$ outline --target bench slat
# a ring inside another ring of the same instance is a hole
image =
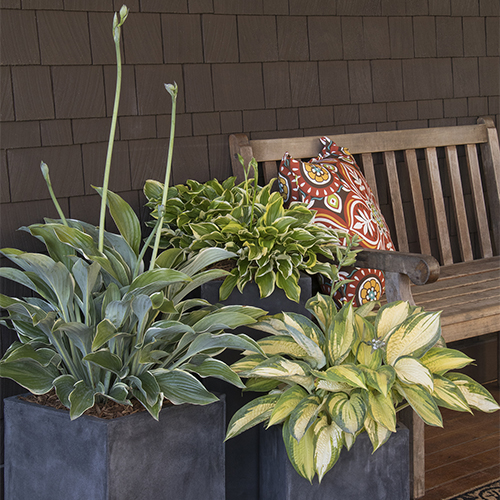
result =
[[[415,215],[421,253],[431,255],[431,250],[426,219],[426,215],[420,178],[419,173],[419,169],[415,149],[405,150],[405,158],[409,175]]]
[[[362,164],[364,175],[368,184],[372,190],[377,203],[379,203],[378,191],[374,167],[373,158],[371,153],[362,153]]]
[[[463,145],[469,143],[483,143],[487,141],[488,137],[486,126],[482,124],[456,127],[441,127],[429,129],[420,129],[351,134],[329,135],[329,138],[339,145],[345,147],[353,154],[370,153],[411,149],[423,149],[429,147],[441,147],[451,145]],[[287,150],[294,158],[310,158],[316,156],[321,148],[318,137],[297,137],[292,140],[288,138],[281,138],[254,140],[250,141],[255,158],[259,161],[279,160]]]
[[[458,232],[461,255],[463,261],[469,261],[473,260],[473,256],[470,238],[464,199],[463,190],[460,172],[457,150],[455,146],[447,146],[445,150],[452,191],[452,199],[455,211],[457,232]]]
[[[493,256],[491,243],[484,197],[478,158],[476,145],[470,144],[466,146],[466,153],[467,163],[471,185],[472,194],[474,205],[474,213],[479,237],[480,249],[482,257],[487,258]]]
[[[451,247],[443,195],[436,148],[427,148],[425,151],[427,168],[429,177],[429,181],[433,205],[437,236],[441,255],[441,260],[443,265],[448,265],[453,263]]]
[[[404,252],[408,252],[409,250],[404,214],[401,196],[395,156],[394,151],[384,152],[384,162],[386,167],[388,179],[396,231],[396,235],[398,244],[398,250]]]

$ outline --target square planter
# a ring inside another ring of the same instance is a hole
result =
[[[110,420],[87,416],[71,421],[68,412],[24,401],[15,396],[4,400],[5,430],[5,499],[70,500],[150,500],[154,498],[174,500],[225,499],[224,459],[225,411],[225,398],[206,406],[185,405],[165,407],[161,412],[159,421],[155,421],[146,411]]]
[[[409,430],[401,424],[398,424],[396,433],[374,453],[367,433],[360,434],[350,451],[343,449],[337,462],[325,475],[319,485],[316,475],[312,485],[297,473],[288,459],[282,437],[282,426],[273,426],[266,430],[261,427],[260,438],[260,500],[359,500],[363,499],[384,500],[410,500],[409,455]]]
[[[259,435],[258,428],[254,427],[226,442],[226,494],[228,500],[259,500]],[[268,297],[261,300],[258,287],[255,283],[251,282],[246,285],[242,294],[236,288],[224,303],[226,305],[249,305],[259,307],[271,314],[276,314],[284,311],[299,313],[310,317],[310,313],[305,308],[305,304],[312,295],[313,281],[310,275],[302,274],[299,280],[301,291],[299,304],[290,300],[279,287]],[[211,390],[226,393],[226,418],[228,422],[237,410],[260,394],[244,392],[237,388],[216,380],[206,380],[207,387]],[[201,285],[201,298],[205,299],[212,303],[219,303],[219,289],[222,281],[216,280]],[[243,327],[239,329],[234,333],[244,333],[255,339],[260,339],[270,334]],[[240,353],[233,351],[225,351],[221,357],[226,363],[230,364],[240,359]]]

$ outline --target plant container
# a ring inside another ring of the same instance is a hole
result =
[[[228,500],[259,500],[259,436],[258,427],[250,429],[226,442],[226,491]],[[268,297],[261,299],[258,287],[253,281],[247,284],[241,294],[236,288],[222,304],[229,305],[248,305],[261,308],[271,314],[276,314],[282,312],[295,312],[310,317],[310,313],[305,308],[305,304],[312,295],[313,291],[313,281],[310,275],[302,273],[299,282],[301,292],[299,304],[287,298],[283,290],[278,288]],[[226,417],[227,423],[237,410],[260,394],[243,392],[239,389],[223,382],[211,379],[206,382],[207,389],[226,393]],[[219,289],[222,283],[221,279],[205,283],[201,287],[201,298],[205,299],[214,304],[219,302]],[[243,327],[238,329],[235,333],[244,333],[257,340],[270,334]],[[230,364],[240,359],[240,354],[234,351],[225,351],[221,357],[226,363]]]
[[[373,453],[373,447],[366,432],[359,435],[350,450],[343,449],[337,462],[325,475],[320,485],[316,475],[312,484],[297,473],[288,459],[282,436],[282,426],[273,426],[266,430],[260,427],[260,500],[359,500],[363,499],[392,500],[410,500],[409,449],[409,430],[401,424],[398,424],[396,433],[392,435],[388,441]]]
[[[10,500],[25,499],[50,500],[150,500],[154,498],[165,500],[198,500],[202,498],[218,500],[225,500],[224,440],[225,426],[225,398],[206,406],[184,405],[164,407],[157,422],[146,411],[108,420],[84,415],[73,421],[69,417],[69,412],[25,401],[16,396],[4,400],[5,430],[5,498]]]

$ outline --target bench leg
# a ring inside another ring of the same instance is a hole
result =
[[[425,443],[424,439],[425,425],[421,418],[415,413],[411,407],[409,407],[399,413],[399,419],[410,431],[410,490],[412,499],[416,499],[425,495]]]

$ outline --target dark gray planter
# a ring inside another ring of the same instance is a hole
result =
[[[338,461],[323,478],[321,484],[314,478],[312,485],[298,474],[289,462],[283,442],[281,426],[274,426],[266,430],[261,427],[260,438],[260,471],[260,500],[410,500],[409,461],[409,432],[407,428],[398,423],[397,431],[385,444],[374,453],[371,443],[366,433],[360,434],[350,451],[343,449]]]
[[[255,427],[226,442],[226,500],[259,500],[259,429]],[[295,312],[310,316],[304,305],[312,295],[312,278],[308,275],[302,273],[299,283],[301,290],[300,302],[296,303],[288,299],[283,291],[277,288],[270,297],[261,299],[257,285],[253,282],[246,285],[242,294],[236,289],[223,304],[230,305],[239,304],[259,307],[272,314],[283,312]],[[237,410],[261,394],[255,393],[244,393],[239,389],[219,381],[207,380],[207,386],[212,389],[226,394],[226,417],[228,422]],[[219,302],[219,289],[222,281],[212,281],[201,286],[201,297],[213,303]],[[230,364],[240,359],[240,354],[233,351],[226,351],[221,357],[226,363]],[[240,328],[234,333],[244,333],[256,339],[269,335],[247,328]]]
[[[11,500],[33,499],[42,500],[149,500],[153,499],[184,500],[214,499],[221,500],[225,498],[224,464],[225,396],[218,402],[205,406],[184,405],[164,407],[158,423],[146,411],[110,420],[84,416],[70,422],[69,412],[46,407],[24,401],[15,396],[4,400],[5,430],[5,498]]]

